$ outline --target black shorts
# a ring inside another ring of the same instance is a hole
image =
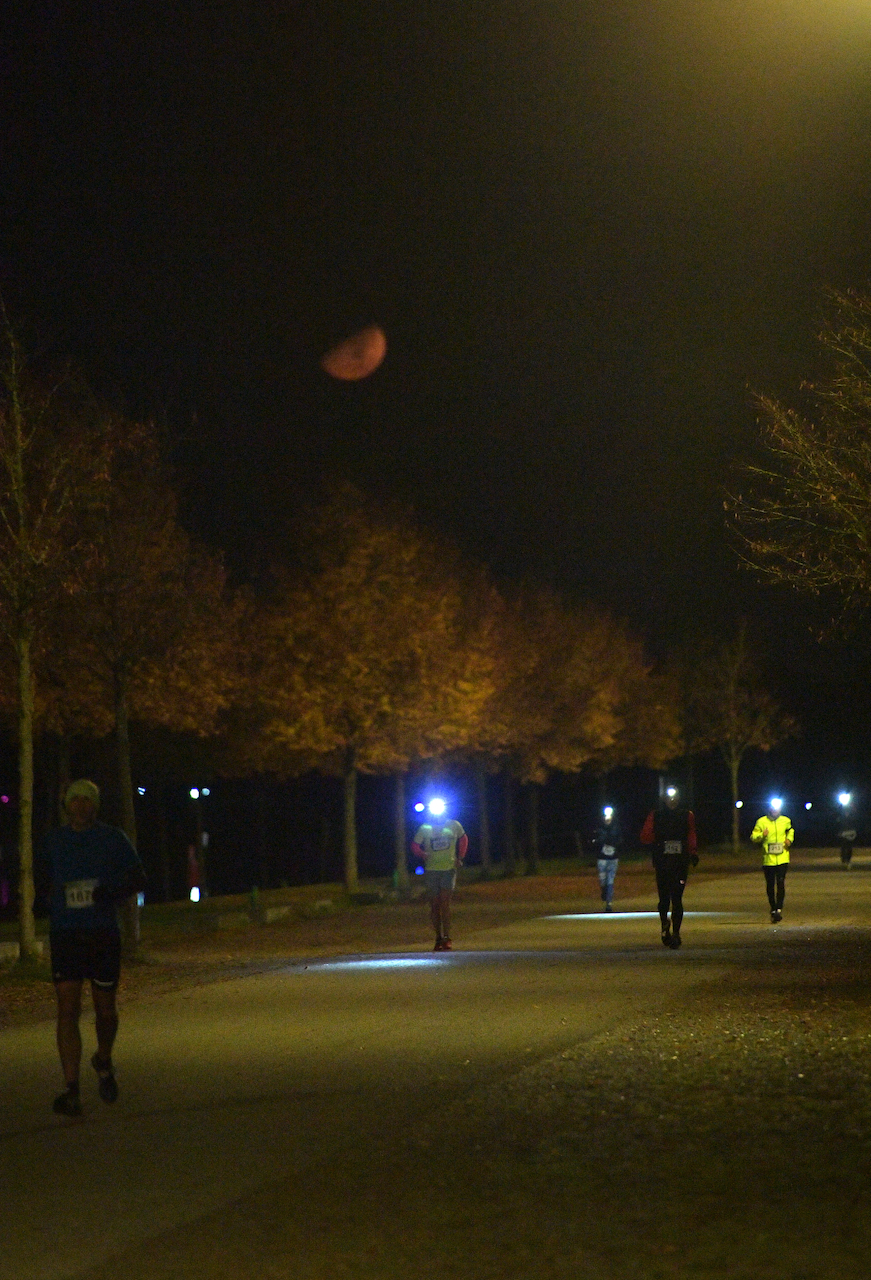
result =
[[[50,933],[50,940],[52,975],[55,982],[89,980],[99,989],[112,990],[117,987],[120,974],[121,944],[120,933],[114,930],[69,928],[55,930]]]

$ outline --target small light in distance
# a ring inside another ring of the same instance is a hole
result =
[[[414,806],[415,812],[421,813],[425,811],[426,805],[422,802],[417,802]]]
[[[839,804],[843,807],[847,807],[851,802],[852,797],[850,792],[840,792],[837,798]]]
[[[144,891],[137,892],[137,905],[140,907],[144,907],[145,903],[145,896]]]
[[[4,795],[0,796],[0,803],[6,804],[10,803],[10,796],[4,794]]]
[[[200,794],[199,789],[195,788],[191,788],[189,792],[190,797],[195,800],[199,798]]]
[[[677,795],[677,791],[676,787],[671,786],[666,789],[666,794],[668,798],[673,798]]]
[[[424,866],[416,866],[414,874],[417,875],[424,875]]]
[[[204,797],[208,797],[210,794],[210,788],[201,788],[201,795]]]
[[[434,817],[442,816],[446,810],[446,803],[443,799],[437,798],[433,798],[429,803],[429,811]]]
[[[198,903],[200,899],[200,891],[199,887],[195,886],[190,889],[190,902]]]
[[[146,794],[146,788],[141,786],[137,788],[137,790],[139,795],[142,796]]]
[[[737,800],[735,803],[735,809],[739,809],[743,808],[743,803],[745,803],[741,800]]]
[[[613,807],[609,806],[605,806],[603,810],[603,815],[606,819],[610,819],[613,815]]]
[[[809,811],[812,807],[812,802],[806,802],[804,808],[805,806],[805,810]]]

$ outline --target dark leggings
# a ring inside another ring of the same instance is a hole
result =
[[[659,897],[658,909],[663,930],[667,927],[669,913],[671,909],[671,924],[673,933],[679,933],[683,917],[682,897],[688,873],[688,863],[659,861],[655,864],[656,880]]]
[[[776,865],[763,867],[769,904],[772,911],[782,909],[785,896],[785,879],[789,864],[783,863]]]

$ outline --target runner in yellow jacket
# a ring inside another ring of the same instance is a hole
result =
[[[785,895],[785,880],[790,858],[790,849],[794,841],[794,833],[791,820],[782,813],[782,800],[772,798],[766,814],[759,818],[751,835],[751,840],[763,846],[763,867],[772,923],[779,923],[782,919],[782,911]]]

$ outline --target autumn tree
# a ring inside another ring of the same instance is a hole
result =
[[[767,688],[760,664],[749,643],[746,624],[741,624],[730,641],[697,646],[684,665],[686,738],[689,749],[694,752],[714,750],[719,753],[728,772],[732,805],[732,844],[736,853],[740,846],[737,802],[740,798],[739,777],[742,762],[750,750],[770,751],[799,732],[798,722],[778,702]]]
[[[871,593],[871,294],[831,292],[832,317],[819,337],[828,372],[821,380],[803,384],[804,407],[799,410],[771,397],[760,395],[762,461],[744,468],[736,491],[726,504],[746,562],[763,577],[816,593],[832,590],[848,603],[866,603]]]
[[[76,599],[69,602],[63,620],[63,644],[53,655],[54,678],[71,696],[83,674],[98,687],[112,727],[121,806],[121,826],[135,847],[137,838],[130,742],[130,718],[182,732],[204,735],[215,731],[219,714],[228,705],[234,685],[236,655],[234,606],[226,600],[225,575],[219,558],[194,543],[178,521],[175,495],[165,475],[159,440],[152,426],[104,413],[101,424],[105,438],[113,442],[106,500],[88,512],[84,525],[89,547],[88,574]],[[127,942],[136,941],[136,923],[130,918]]]
[[[28,376],[18,342],[7,326],[0,406],[0,623],[13,651],[15,661],[19,782],[19,829],[20,951],[23,958],[35,955],[33,852],[33,740],[37,692],[34,659],[45,638],[48,621],[61,602],[79,596],[92,558],[86,527],[90,514],[105,502],[110,447],[98,428],[89,399],[66,378],[53,386],[40,386]]]
[[[390,773],[400,779],[413,761],[437,756],[468,743],[491,692],[486,646],[479,645],[467,622],[461,574],[453,571],[450,554],[425,537],[406,516],[380,513],[359,491],[343,487],[317,514],[309,530],[310,557],[296,576],[281,575],[272,602],[258,614],[259,635],[252,647],[252,752],[264,768],[301,768],[313,761],[342,777],[344,802],[344,879],[350,892],[357,887],[356,791],[358,772]]]

